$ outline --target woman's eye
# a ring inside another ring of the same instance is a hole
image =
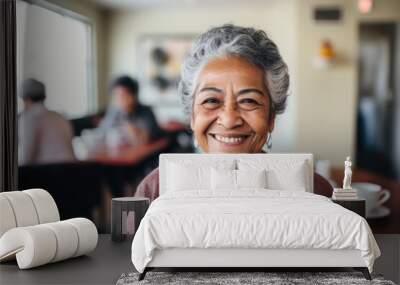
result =
[[[253,99],[249,98],[244,98],[239,101],[240,106],[245,109],[252,109],[256,108],[261,105],[259,102]]]
[[[201,104],[202,105],[206,108],[211,109],[217,108],[220,105],[221,101],[219,99],[215,98],[208,98],[204,100]]]
[[[253,99],[248,98],[244,98],[246,99],[243,99],[239,101],[240,103],[257,104],[258,102]]]

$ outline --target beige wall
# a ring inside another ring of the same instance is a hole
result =
[[[354,155],[356,139],[356,114],[358,73],[357,69],[358,47],[358,26],[360,22],[381,21],[400,21],[400,0],[376,0],[372,13],[365,15],[360,15],[357,10],[356,1],[342,0],[302,0],[299,9],[299,23],[297,32],[299,36],[298,68],[302,71],[298,73],[299,88],[298,97],[298,134],[297,141],[298,151],[314,152],[317,159],[329,159],[336,165],[341,166],[346,155]],[[326,70],[316,70],[310,62],[317,52],[320,41],[326,38],[331,39],[338,53],[338,63],[333,68]],[[344,13],[342,22],[338,24],[315,24],[312,19],[312,7],[331,4],[343,6]]]
[[[47,1],[72,11],[82,15],[88,18],[92,22],[94,31],[95,41],[95,46],[94,51],[96,55],[95,59],[97,63],[97,67],[95,76],[97,83],[94,91],[96,92],[98,100],[97,104],[99,109],[107,105],[108,97],[108,77],[107,79],[108,62],[106,58],[108,54],[107,21],[107,12],[103,10],[98,6],[94,5],[92,2],[85,0],[47,0]]]
[[[356,40],[357,29],[353,7],[354,2],[346,0],[335,0],[329,1],[307,0],[302,2],[299,11],[299,17],[298,32],[299,36],[298,65],[301,70],[299,74],[298,110],[298,151],[313,152],[317,159],[330,159],[334,165],[342,165],[346,155],[353,155],[353,148],[355,131],[356,89],[357,83]],[[316,24],[312,18],[312,11],[316,5],[322,5],[340,4],[343,8],[344,14],[341,23],[331,23]],[[337,64],[326,70],[316,69],[312,62],[317,55],[321,41],[326,38],[331,40],[337,52]]]

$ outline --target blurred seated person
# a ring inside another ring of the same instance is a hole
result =
[[[24,109],[18,116],[18,161],[19,165],[28,165],[66,162],[70,162],[75,160],[72,144],[73,135],[73,131],[69,121],[56,112],[48,110],[44,105],[45,97],[46,99],[45,85],[41,82],[34,79],[28,79],[23,82],[22,91],[20,95],[23,101]]]
[[[121,76],[115,80],[112,86],[112,102],[110,107],[109,107],[103,120],[100,124],[98,130],[105,136],[106,144],[110,146],[129,146],[145,144],[161,136],[162,132],[158,125],[155,117],[150,107],[141,104],[138,99],[139,85],[137,81],[128,76]]]

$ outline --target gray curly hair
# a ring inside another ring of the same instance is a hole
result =
[[[267,35],[264,31],[251,28],[241,27],[229,24],[212,28],[198,37],[195,41],[189,54],[185,59],[182,65],[181,72],[181,78],[178,88],[178,93],[181,99],[184,109],[185,114],[190,118],[193,110],[194,92],[198,76],[205,65],[213,59],[222,57],[233,56],[237,56],[245,59],[263,70],[265,75],[265,82],[271,101],[271,115],[280,114],[284,112],[288,95],[289,81],[288,69],[280,54],[276,45]]]

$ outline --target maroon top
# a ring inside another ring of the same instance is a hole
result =
[[[159,196],[159,168],[156,168],[144,178],[138,186],[135,195],[137,197],[144,197],[149,198],[151,202]],[[323,195],[329,197],[332,195],[333,188],[327,180],[318,174],[314,172],[314,193],[316,194]]]
[[[159,196],[159,168],[156,168],[144,178],[138,186],[136,191],[135,194],[136,197],[144,197],[149,198],[151,202]]]

